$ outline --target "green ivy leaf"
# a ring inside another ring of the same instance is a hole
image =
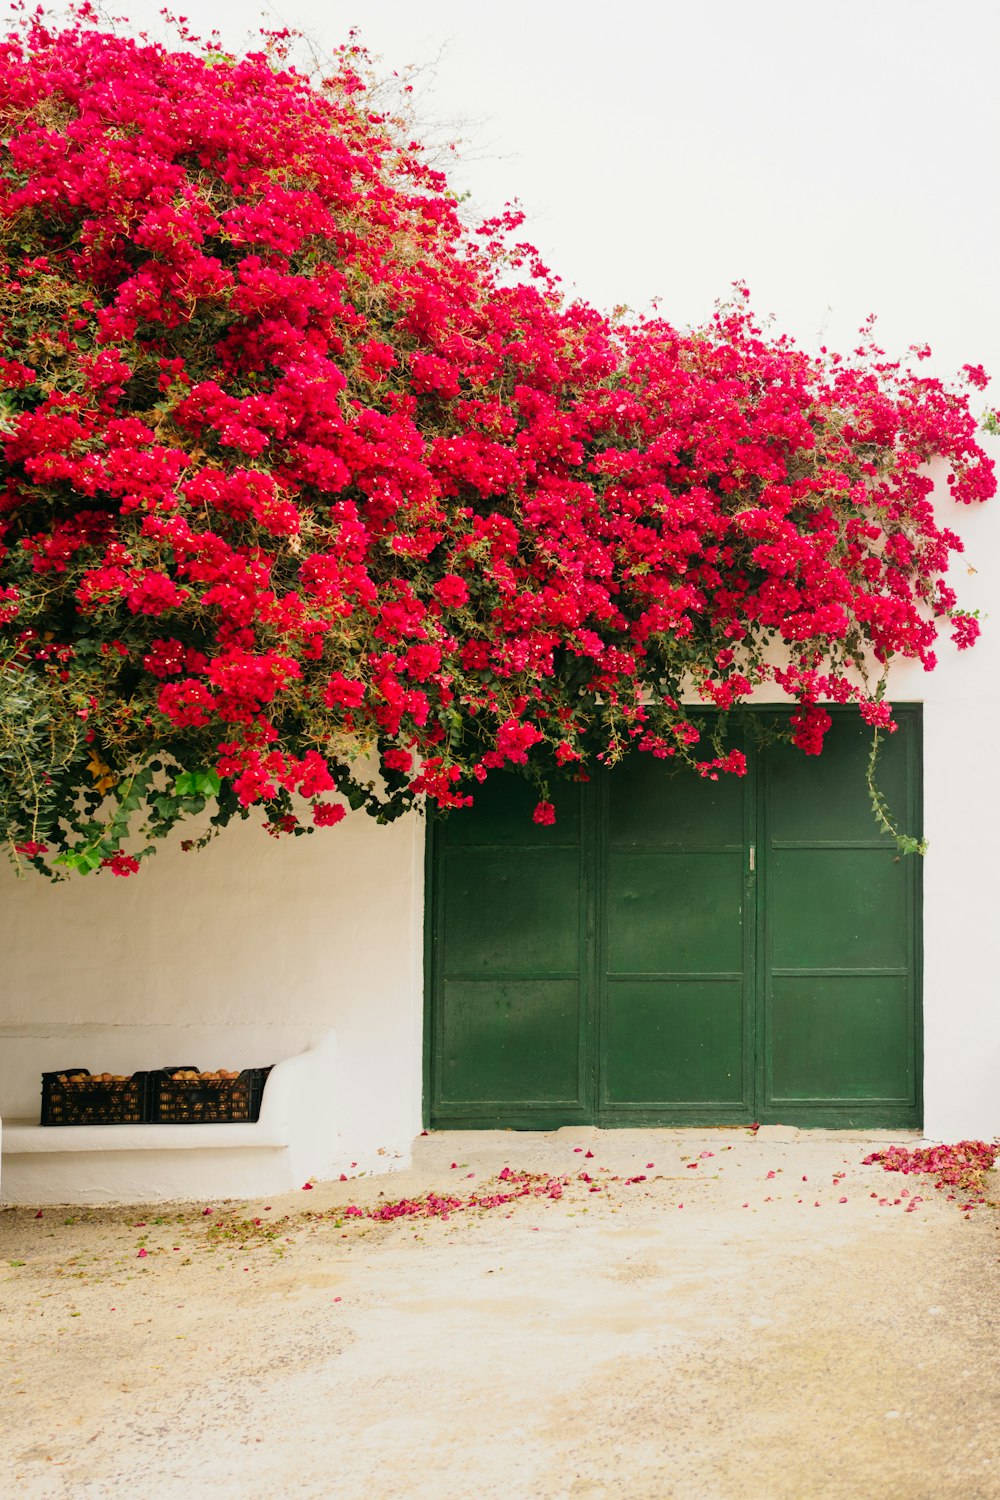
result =
[[[190,771],[181,773],[174,779],[172,790],[175,797],[182,798],[197,798],[206,799],[217,795],[221,787],[221,779],[215,771]]]

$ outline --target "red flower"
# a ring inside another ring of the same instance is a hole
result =
[[[312,804],[312,815],[314,826],[323,827],[333,826],[343,820],[346,815],[346,810],[343,805],[327,803],[321,801],[317,801]]]
[[[452,573],[448,573],[435,584],[433,592],[440,603],[448,609],[459,609],[468,602],[469,594],[468,587],[463,579]]]
[[[967,380],[974,388],[982,390],[989,384],[989,378],[982,365],[963,364],[962,368]]]
[[[328,707],[339,706],[353,708],[360,706],[365,696],[365,687],[362,682],[349,679],[339,672],[335,672],[330,675],[324,693],[324,701]]]
[[[199,681],[190,678],[182,683],[165,685],[158,694],[157,707],[177,728],[200,727],[208,723],[215,708],[215,701],[208,689]]]

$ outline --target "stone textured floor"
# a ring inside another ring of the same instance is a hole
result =
[[[743,1130],[440,1134],[419,1140],[410,1172],[321,1186],[272,1203],[189,1205],[169,1209],[2,1211],[0,1218],[0,1495],[11,1500],[175,1500],[495,1500],[1000,1500],[1000,1212],[988,1207],[966,1217],[927,1181],[859,1165],[877,1141],[854,1134],[761,1130],[756,1137]],[[384,1223],[342,1214],[433,1189],[459,1196],[511,1187],[494,1179],[503,1166],[544,1174],[527,1197],[497,1208]],[[571,1178],[559,1198],[544,1192],[545,1177]]]

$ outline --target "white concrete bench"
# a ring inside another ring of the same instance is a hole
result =
[[[338,1148],[335,1118],[334,1033],[285,1026],[207,1027],[57,1025],[0,1027],[0,1146],[0,1202],[94,1204],[262,1196],[300,1187],[307,1179],[332,1176]],[[122,1074],[169,1065],[192,1065],[207,1070],[274,1065],[265,1083],[259,1121],[221,1124],[144,1124],[45,1127],[39,1124],[41,1074],[76,1067]]]

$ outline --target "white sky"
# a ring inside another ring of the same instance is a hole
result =
[[[478,4],[471,0],[286,0],[246,5],[234,0],[187,0],[179,5],[196,32],[221,31],[223,44],[238,49],[258,25],[290,24],[329,48],[355,26],[387,70],[434,62],[433,83],[421,102],[428,116],[460,121],[471,150],[453,179],[485,212],[517,197],[529,214],[528,234],[569,287],[604,308],[621,302],[642,309],[658,296],[664,315],[680,324],[704,319],[735,278],[749,282],[755,307],[806,342],[848,346],[863,317],[876,311],[882,339],[893,353],[926,339],[942,373],[979,361],[1000,376],[1000,211],[1000,6],[993,0],[624,0],[544,0]],[[108,7],[155,31],[160,0],[109,0]]]

